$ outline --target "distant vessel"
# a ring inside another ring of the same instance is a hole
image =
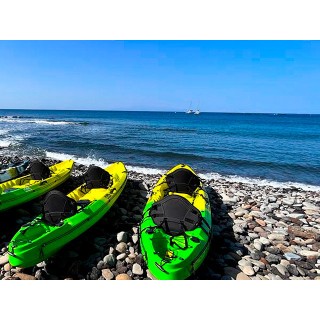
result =
[[[194,113],[195,112],[191,109],[189,109],[189,110],[185,112],[188,114]]]
[[[193,113],[196,115],[200,114],[200,110],[198,109]]]

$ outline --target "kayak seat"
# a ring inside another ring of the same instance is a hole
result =
[[[97,166],[91,165],[86,172],[83,177],[86,189],[101,188],[108,188],[109,183],[111,178],[110,174],[105,170]]]
[[[68,197],[61,192],[57,190],[51,190],[46,196],[43,203],[43,219],[48,223],[52,225],[60,225],[62,220],[73,215],[77,212],[77,204],[75,200]]]
[[[182,235],[187,231],[193,230],[201,224],[202,218],[200,211],[195,207],[187,200],[183,197],[178,195],[168,195],[161,200],[154,203],[150,209],[150,213],[149,214],[153,221],[156,225],[164,230],[164,232],[172,236]]]
[[[50,169],[43,163],[38,160],[34,160],[30,165],[29,169],[31,176],[32,179],[35,180],[40,180],[47,179],[49,176],[50,178]]]
[[[191,195],[193,194],[196,189],[200,186],[200,178],[193,173],[191,171],[184,168],[180,168],[167,175],[166,180],[168,187],[168,191],[181,193],[185,193]]]

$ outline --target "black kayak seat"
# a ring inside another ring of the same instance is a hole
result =
[[[161,200],[153,204],[150,210],[149,214],[153,221],[157,226],[162,228],[164,232],[172,236],[180,235],[185,233],[185,231],[189,231],[193,230],[201,224],[202,218],[200,211],[189,202],[188,200],[181,196],[175,195],[168,195]]]
[[[29,169],[31,176],[33,180],[40,180],[47,179],[49,176],[50,178],[50,169],[45,164],[38,160],[34,160],[30,165]]]
[[[166,181],[168,185],[168,190],[172,192],[185,193],[191,195],[193,194],[196,189],[200,186],[200,178],[189,170],[184,168],[180,168],[167,175],[166,180]]]
[[[62,220],[73,215],[77,212],[77,204],[75,200],[70,198],[61,192],[57,190],[51,190],[46,196],[43,203],[43,219],[48,223],[52,225],[59,225]]]
[[[110,180],[110,174],[105,170],[97,166],[91,165],[86,172],[83,177],[87,189],[98,188],[108,188],[108,187]]]

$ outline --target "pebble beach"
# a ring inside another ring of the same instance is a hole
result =
[[[202,265],[190,279],[195,280],[320,280],[320,191],[310,191],[295,187],[279,187],[229,181],[221,178],[205,180],[204,186],[209,196],[213,220],[213,235],[209,253]],[[1,214],[0,237],[0,280],[153,280],[140,252],[138,227],[142,217],[142,211],[153,187],[161,176],[160,174],[145,174],[129,171],[126,187],[110,211],[94,226],[67,245],[53,257],[29,269],[13,268],[8,262],[7,245],[20,226],[34,219],[42,211],[41,198]],[[82,183],[81,176],[87,170],[86,166],[75,163],[71,177],[57,189],[67,194]],[[53,165],[56,161],[45,157],[42,162],[48,165]],[[0,163],[6,163],[11,158],[0,156]]]

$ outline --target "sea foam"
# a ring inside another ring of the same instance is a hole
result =
[[[320,191],[320,186],[317,186],[300,183],[292,182],[282,182],[264,179],[253,178],[236,176],[237,175],[227,175],[225,176],[218,173],[210,172],[212,173],[199,173],[199,177],[206,181],[215,180],[225,180],[231,182],[235,182],[260,186],[270,186],[276,188],[298,188],[307,191]],[[97,159],[94,157],[89,156],[84,158],[85,157],[77,157],[77,156],[64,153],[46,152],[46,156],[53,159],[63,161],[68,159],[72,159],[76,162],[83,165],[88,166],[92,164],[99,166],[103,168],[111,164],[105,160],[101,158]],[[148,175],[153,175],[164,174],[167,170],[152,168],[136,166],[126,165],[128,171],[132,171],[138,173]]]
[[[75,122],[61,121],[55,121],[47,119],[25,119],[10,117],[1,117],[0,120],[0,122],[13,123],[33,123],[43,125],[72,125],[76,124]]]

